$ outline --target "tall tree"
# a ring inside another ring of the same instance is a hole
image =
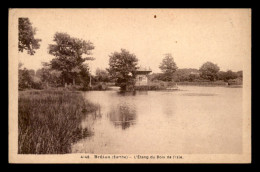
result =
[[[171,54],[165,54],[165,56],[162,61],[162,62],[159,67],[162,71],[164,75],[164,80],[168,81],[172,81],[173,79],[173,75],[177,69],[179,67],[177,67]]]
[[[207,62],[205,63],[201,66],[199,70],[201,73],[201,77],[205,79],[207,79],[211,81],[213,81],[217,78],[217,74],[220,69],[217,64],[211,63],[213,62]]]
[[[83,68],[82,66],[85,61],[88,60],[94,60],[94,58],[92,57],[81,57],[84,55],[91,55],[91,50],[95,49],[92,42],[72,37],[66,33],[61,33],[57,32],[54,36],[54,40],[55,44],[49,44],[49,54],[50,54],[56,57],[55,58],[51,60],[50,65],[52,69],[60,71],[63,79],[63,82],[66,86],[66,83],[71,83],[75,84],[75,80],[77,76]]]
[[[21,53],[22,52],[25,50],[27,50],[27,53],[31,55],[34,55],[35,51],[35,49],[39,49],[40,46],[39,41],[40,43],[41,39],[35,39],[34,36],[35,35],[37,30],[35,30],[37,29],[32,27],[32,23],[30,22],[29,18],[19,18],[19,25],[18,23],[19,33],[18,49]]]
[[[109,67],[108,71],[112,77],[116,79],[116,84],[120,86],[122,90],[130,90],[134,89],[135,79],[135,71],[137,70],[137,66],[138,60],[134,54],[130,54],[129,51],[125,50],[126,49],[121,49],[121,52],[115,52],[110,55],[109,63]]]

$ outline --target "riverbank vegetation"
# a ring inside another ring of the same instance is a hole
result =
[[[242,85],[243,78],[243,74],[242,71],[234,72],[230,70],[226,71],[227,72],[221,71],[217,72],[213,80],[206,79],[201,76],[201,72],[197,69],[191,68],[184,68],[182,69],[177,69],[175,73],[174,73],[172,77],[173,79],[169,82],[174,82],[178,84],[179,85],[214,85]],[[149,80],[151,83],[156,82],[166,82],[169,80],[161,73],[154,73],[148,76]]]
[[[162,73],[154,73],[148,76],[149,81],[147,86],[142,86],[134,87],[134,89],[139,90],[162,90],[173,85],[185,85],[208,86],[214,86],[237,85],[242,85],[243,77],[243,71],[234,72],[230,70],[226,71],[218,71],[214,76],[213,80],[203,78],[200,70],[192,68],[181,68],[183,69],[178,69],[169,77]],[[64,87],[62,80],[60,76],[60,72],[53,70],[43,67],[45,68],[39,69],[35,72],[34,70],[23,69],[19,69],[19,90],[31,89],[40,89],[57,88]],[[107,70],[97,69],[95,75],[91,75],[86,72],[84,77],[78,76],[75,81],[75,85],[69,83],[66,87],[67,90],[77,90],[81,91],[96,90],[108,90],[110,86],[120,86]],[[91,79],[91,85],[89,84]]]
[[[89,135],[89,131],[81,127],[80,122],[88,113],[96,111],[98,107],[84,99],[80,92],[49,90],[39,91],[33,90],[28,91],[19,91],[18,114],[18,153],[23,154],[56,154],[71,153],[71,144]]]

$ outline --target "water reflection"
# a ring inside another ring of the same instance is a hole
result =
[[[128,92],[124,91],[121,90],[116,93],[120,96],[135,96],[136,95],[136,91],[134,91]]]
[[[176,95],[175,95],[171,93],[167,93],[165,94],[165,93],[160,96],[163,98],[163,103],[160,104],[162,109],[162,110],[163,113],[161,113],[167,116],[167,118],[173,117],[171,116],[174,114],[177,107],[176,106],[176,102],[177,100]],[[161,100],[160,102],[162,102]],[[169,96],[170,95],[172,96]],[[159,102],[158,103],[159,105]]]
[[[172,116],[174,112],[171,106],[167,105],[169,106],[166,105],[163,110],[164,114],[168,116],[168,117]]]
[[[136,106],[125,103],[121,103],[115,107],[111,107],[111,111],[108,114],[110,120],[114,125],[114,126],[118,127],[118,126],[122,127],[123,130],[129,128],[130,126],[135,124],[136,120],[136,112],[135,107]]]
[[[83,138],[94,135],[94,125],[97,120],[102,118],[102,114],[101,113],[100,108],[99,106],[98,110],[87,114],[86,115],[84,119],[85,120],[82,120],[80,128],[80,132],[81,138]]]
[[[128,92],[124,91],[120,91],[116,93],[120,96],[129,96],[144,95],[148,95],[148,91],[134,91]]]

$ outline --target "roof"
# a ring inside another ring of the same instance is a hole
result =
[[[149,66],[149,68],[144,67],[146,68],[140,67],[138,67],[137,72],[152,72],[152,71]]]

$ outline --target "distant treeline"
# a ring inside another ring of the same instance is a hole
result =
[[[64,87],[64,82],[62,81],[61,72],[44,67],[35,71],[35,70],[31,69],[23,68],[20,67],[19,72],[19,77],[18,81],[19,85],[19,90],[30,89],[43,89],[49,87],[53,87],[55,88],[60,87]],[[81,73],[75,77],[74,85],[72,84],[68,84],[68,89],[71,88],[81,90],[88,90],[92,89],[96,90],[100,90],[104,89],[105,85],[110,85],[108,84],[102,84],[105,83],[114,82],[114,81],[106,70],[98,69],[97,68],[95,76],[85,72],[85,76]],[[90,81],[91,83],[91,89],[90,86]]]
[[[175,73],[173,75],[173,77],[172,77],[175,82],[186,82],[184,81],[193,82],[202,82],[211,81],[208,79],[204,79],[206,78],[202,77],[202,73],[197,69],[191,68],[184,68],[182,69],[177,69]],[[217,72],[215,78],[214,76],[214,81],[223,80],[221,81],[227,82],[230,80],[238,79],[242,79],[243,77],[243,73],[242,71],[234,72],[230,70],[226,71],[221,71]],[[158,81],[167,81],[167,77],[162,73],[154,73],[149,76],[149,79],[152,81],[160,80]]]
[[[19,69],[19,88],[20,90],[28,88],[38,89],[42,89],[46,87],[63,87],[63,83],[61,79],[59,71],[49,70],[46,68],[42,68],[37,70],[29,69],[23,68],[25,69]],[[191,68],[185,68],[181,69],[177,69],[173,76],[173,82],[191,82],[196,83],[205,82],[209,82],[211,81],[206,79],[201,76],[201,72],[197,69]],[[91,75],[91,81],[92,87],[96,90],[100,90],[104,89],[105,85],[110,85],[103,83],[108,83],[115,82],[106,70],[97,69],[95,75]],[[219,71],[216,76],[215,81],[234,82],[242,82],[243,72],[241,71],[234,72],[230,70],[226,71]],[[87,87],[89,87],[90,77],[85,77],[86,80],[84,81],[87,85],[82,85],[82,78],[79,77],[75,81],[75,86],[76,84],[78,89],[84,90],[91,89]],[[154,73],[148,76],[150,81],[154,82],[158,81],[162,81],[167,82],[167,79],[163,73]]]

